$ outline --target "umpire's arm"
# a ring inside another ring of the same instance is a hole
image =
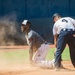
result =
[[[57,47],[57,43],[58,35],[57,33],[55,36],[54,34],[54,43],[55,47]]]

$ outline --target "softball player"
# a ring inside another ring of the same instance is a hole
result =
[[[54,61],[53,60],[51,61],[47,61],[45,60],[47,55],[50,48],[50,45],[37,33],[31,29],[31,23],[27,20],[25,20],[22,22],[21,29],[25,34],[25,37],[27,41],[27,43],[29,46],[29,59],[32,64],[33,62],[37,64],[37,65],[41,67],[52,68],[54,67]]]
[[[69,45],[70,55],[73,66],[75,67],[75,36],[74,38],[75,30],[75,20],[69,17],[65,17],[61,18],[61,17],[62,16],[57,13],[56,13],[53,15],[53,19],[55,23],[54,22],[53,31],[55,46],[56,44],[57,48],[55,55],[55,63],[54,61],[55,68],[60,69],[61,67],[60,68],[61,62],[61,55],[67,43]],[[57,38],[58,35],[58,40]],[[56,41],[56,39],[57,39],[57,40]]]

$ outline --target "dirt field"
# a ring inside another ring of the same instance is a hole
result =
[[[0,75],[75,75],[75,69],[72,65],[70,61],[63,61],[63,66],[67,69],[63,69],[59,71],[55,71],[54,69],[43,69],[34,65],[29,65],[31,64],[27,61],[23,63],[22,64],[18,62],[19,63],[10,64],[3,62],[0,60],[1,61],[0,64]],[[11,48],[11,47],[10,46],[10,48]],[[22,48],[23,48],[23,47],[22,46]]]
[[[63,69],[59,71],[55,71],[54,69],[43,69],[36,66],[32,66],[28,63],[27,62],[23,64],[18,64],[20,63],[15,64],[17,63],[11,65],[7,64],[8,65],[0,65],[0,75],[64,75],[62,74],[67,75],[74,75],[75,74],[75,70],[70,62],[71,61],[65,61],[63,62],[64,66],[68,69]]]

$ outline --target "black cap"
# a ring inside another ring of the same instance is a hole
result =
[[[59,13],[55,13],[55,15],[54,13],[52,17],[54,20],[54,18],[58,16],[58,17],[62,17],[61,16]]]

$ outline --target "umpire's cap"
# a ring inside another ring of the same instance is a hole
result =
[[[54,13],[52,17],[54,20],[54,18],[58,16],[58,17],[62,17],[61,16],[59,13],[55,13],[55,15]]]

